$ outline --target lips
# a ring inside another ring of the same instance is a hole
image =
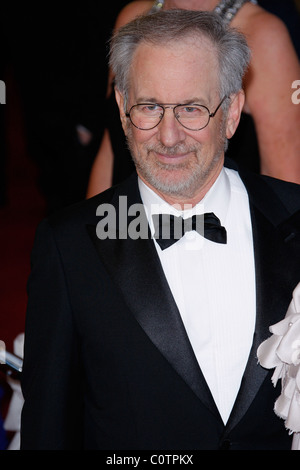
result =
[[[166,153],[154,152],[155,155],[158,160],[164,163],[175,164],[176,164],[180,163],[186,160],[190,155],[190,153]]]

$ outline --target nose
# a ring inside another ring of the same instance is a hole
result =
[[[177,120],[171,107],[170,108],[166,107],[164,115],[158,127],[158,139],[163,145],[167,147],[171,147],[185,140],[186,135],[183,128]]]

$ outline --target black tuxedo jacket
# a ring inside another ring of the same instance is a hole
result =
[[[291,449],[291,439],[282,422],[273,411],[274,402],[280,393],[280,384],[275,389],[271,382],[272,371],[265,370],[258,364],[256,353],[258,345],[269,336],[269,326],[284,318],[292,296],[292,292],[300,279],[299,247],[300,191],[299,186],[270,178],[241,173],[249,195],[254,239],[257,297],[257,314],[253,345],[238,395],[228,422],[224,425],[198,364],[162,269],[153,241],[149,239],[98,239],[95,232],[99,218],[96,214],[97,206],[105,203],[114,204],[118,216],[119,195],[127,196],[129,206],[140,201],[136,174],[122,184],[50,218],[39,226],[32,254],[32,270],[28,285],[29,298],[26,324],[24,365],[22,383],[25,402],[22,414],[21,449],[106,449],[123,450],[270,449]]]

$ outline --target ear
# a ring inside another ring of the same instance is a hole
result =
[[[231,96],[231,103],[228,112],[226,130],[226,137],[229,139],[233,136],[238,126],[240,119],[245,100],[245,95],[243,90],[240,90],[239,92]]]
[[[125,100],[124,96],[115,86],[115,97],[119,108],[120,116],[121,121],[123,129],[126,135],[127,123],[127,119],[125,113],[125,107],[124,109]]]

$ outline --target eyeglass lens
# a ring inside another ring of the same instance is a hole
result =
[[[199,105],[178,105],[173,108],[174,114],[177,120],[185,127],[191,130],[199,130],[207,126],[210,118],[209,111],[206,107]],[[132,107],[130,111],[130,117],[132,124],[140,129],[149,130],[157,126],[160,122],[164,114],[164,109],[162,106],[155,104],[139,104]]]

